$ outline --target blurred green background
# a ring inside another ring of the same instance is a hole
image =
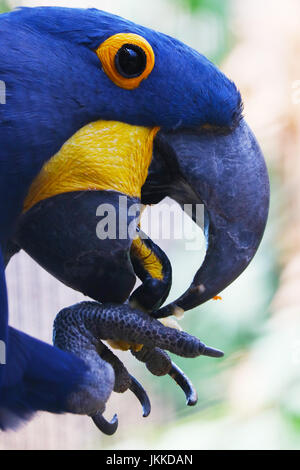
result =
[[[0,448],[127,449],[300,449],[300,302],[298,298],[300,271],[300,210],[299,181],[300,133],[299,104],[293,95],[300,72],[298,67],[300,50],[299,5],[296,1],[258,0],[153,0],[149,2],[133,0],[121,1],[73,1],[58,2],[67,6],[92,6],[116,13],[179,38],[217,62],[241,89],[245,104],[245,115],[257,136],[264,151],[270,172],[272,196],[270,218],[263,242],[252,264],[236,282],[222,293],[222,301],[212,301],[186,314],[180,325],[188,332],[199,337],[208,344],[225,350],[225,359],[215,360],[206,358],[192,359],[173,358],[191,378],[199,393],[199,404],[194,408],[185,407],[183,394],[169,378],[156,378],[124,353],[120,356],[149,392],[153,407],[152,417],[144,421],[141,417],[141,411],[134,398],[129,395],[113,396],[107,410],[108,417],[117,410],[121,428],[113,438],[105,438],[97,433],[88,419],[70,416],[58,417],[43,414],[17,434],[1,435]],[[58,309],[81,298],[51,279],[22,253],[9,268],[9,286],[11,297],[11,321],[15,325],[50,342],[51,324]],[[183,240],[162,245],[171,259],[174,269],[174,283],[170,297],[178,297],[189,283],[203,256],[203,243],[199,255],[187,250]],[[49,1],[0,2],[2,10],[20,5],[32,6],[59,4]],[[49,296],[49,288],[57,292],[56,304]],[[31,321],[24,319],[24,309],[26,304]]]

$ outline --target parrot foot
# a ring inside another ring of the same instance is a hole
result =
[[[118,419],[116,414],[110,423],[102,415],[105,409],[105,405],[112,391],[119,393],[123,393],[129,390],[136,396],[142,406],[143,412],[143,416],[146,417],[150,414],[151,408],[150,401],[146,392],[140,383],[132,376],[129,373],[118,357],[86,328],[74,316],[71,322],[65,322],[65,316],[60,314],[55,321],[54,336],[54,345],[59,348],[77,355],[86,363],[89,368],[85,383],[81,385],[81,388],[75,392],[69,397],[68,404],[68,410],[73,413],[90,415],[98,429],[107,435],[111,435],[115,433],[118,427]]]
[[[142,344],[143,348],[139,351],[132,349],[132,354],[139,360],[145,363],[149,371],[156,376],[169,375],[184,391],[189,407],[197,403],[197,394],[191,382],[185,375],[172,361],[164,349],[183,357],[196,357],[202,355],[213,357],[223,357],[223,352],[208,347],[198,339],[182,331],[167,327],[144,312],[133,309],[128,305],[102,304],[95,302],[82,302],[61,311],[57,316],[54,323],[54,344],[59,348],[79,356],[88,366],[87,378],[81,389],[73,393],[69,400],[70,412],[89,415],[100,430],[110,436],[117,430],[118,422],[116,415],[111,422],[106,421],[102,415],[105,409],[105,405],[112,391],[123,393],[128,390],[132,391],[141,403],[144,417],[149,415],[151,408],[150,402],[146,392],[136,379],[131,376],[123,364],[101,340],[125,341],[132,344]]]

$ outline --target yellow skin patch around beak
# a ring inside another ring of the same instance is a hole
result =
[[[41,201],[59,194],[70,192],[86,190],[113,190],[137,198],[141,198],[141,189],[147,177],[148,169],[152,159],[153,143],[154,138],[159,129],[158,127],[152,128],[131,125],[114,121],[97,121],[84,127],[68,140],[59,151],[46,163],[33,183],[25,200],[24,207],[24,213]]]
[[[150,274],[153,279],[163,280],[164,276],[163,275],[163,269],[162,265],[160,261],[150,248],[145,245],[140,237],[136,237],[132,242],[131,251],[132,255],[133,255],[140,259],[146,271]]]

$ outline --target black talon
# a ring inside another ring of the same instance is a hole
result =
[[[142,350],[137,353],[133,352],[132,353],[138,360],[146,364],[147,368],[152,374],[160,376],[168,374],[181,388],[185,394],[188,406],[193,406],[197,404],[198,398],[196,390],[190,380],[178,366],[174,363],[171,360],[166,352],[158,348],[150,350],[144,347]]]
[[[96,415],[92,417],[93,421],[99,430],[103,433],[109,436],[114,435],[118,428],[118,418],[116,414],[114,415],[113,419],[109,422],[105,419],[101,413],[97,413]]]
[[[196,405],[198,401],[198,397],[197,392],[195,388],[190,380],[185,374],[177,365],[172,362],[172,367],[168,375],[177,383],[184,392],[186,397],[187,402],[187,406],[194,406]]]
[[[151,404],[148,396],[147,393],[140,383],[132,376],[131,377],[131,384],[129,388],[129,389],[137,398],[141,404],[143,409],[143,417],[148,417],[151,411]]]
[[[220,358],[224,356],[224,352],[220,350],[213,348],[209,347],[205,345],[204,349],[201,354],[201,355],[216,358]]]

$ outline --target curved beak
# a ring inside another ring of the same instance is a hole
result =
[[[188,290],[174,302],[155,313],[158,318],[172,315],[177,307],[186,310],[192,309],[217,295],[240,275],[254,257],[263,235],[268,215],[269,203],[269,179],[263,156],[258,143],[243,119],[236,128],[226,135],[210,131],[194,130],[160,131],[155,140],[153,160],[149,171],[149,175],[142,192],[142,200],[143,204],[156,203],[167,195],[176,200],[180,205],[193,204],[193,218],[197,223],[195,205],[203,203],[205,214],[205,225],[204,229],[207,241],[206,257],[196,274]]]

